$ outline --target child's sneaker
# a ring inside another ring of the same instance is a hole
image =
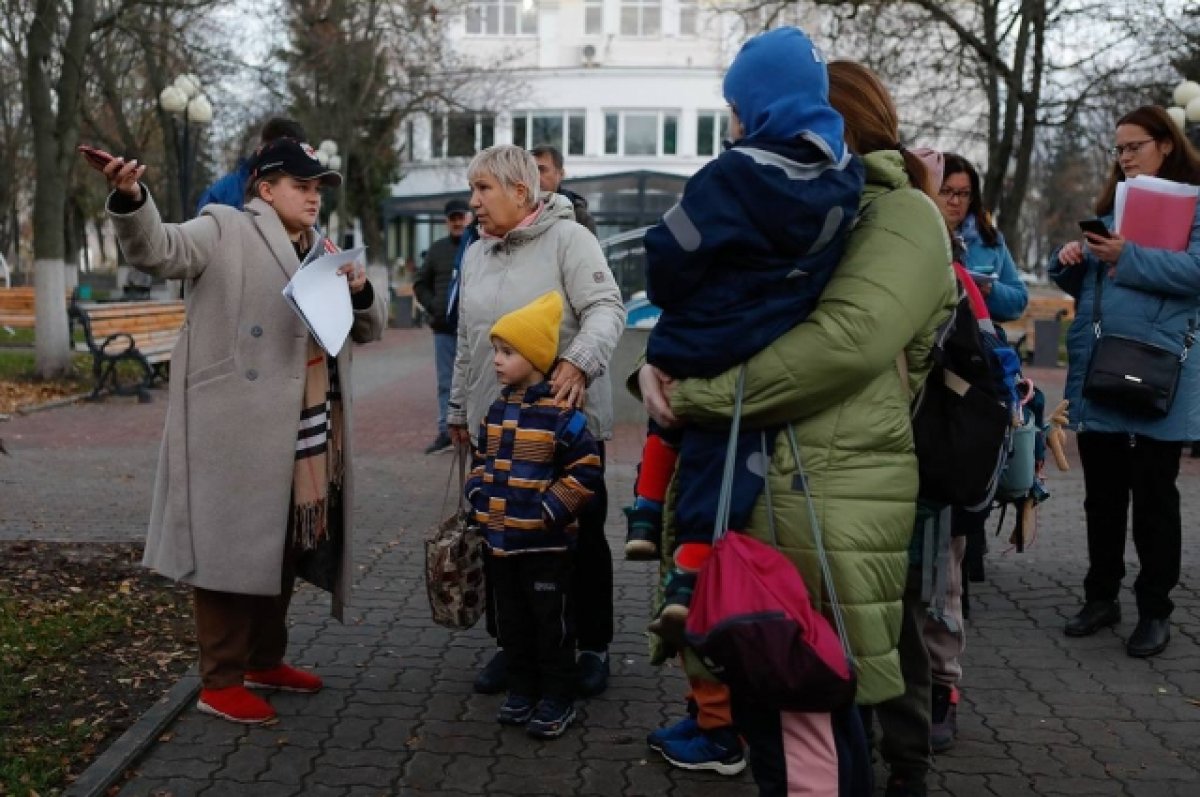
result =
[[[723,729],[711,731],[702,731],[690,738],[664,742],[659,751],[665,760],[673,766],[681,769],[710,771],[727,776],[737,775],[745,769],[747,764],[742,746],[736,735],[732,730]]]
[[[552,739],[560,737],[575,719],[576,713],[572,701],[546,698],[539,702],[526,727],[528,735],[541,739]]]
[[[512,725],[516,726],[523,725],[529,721],[534,712],[535,706],[535,700],[528,696],[510,693],[499,710],[496,720],[503,725]]]
[[[632,561],[653,561],[659,558],[662,530],[662,507],[652,502],[647,502],[639,498],[634,505],[623,509],[627,519],[627,538],[624,549],[625,559]]]
[[[646,740],[648,747],[655,751],[660,751],[665,743],[672,742],[686,741],[698,735],[702,732],[696,720],[689,715],[675,723],[655,730],[647,735]]]
[[[677,651],[683,650],[686,645],[686,626],[691,598],[698,575],[672,568],[668,574],[664,590],[664,604],[657,618],[650,623],[649,630],[662,638],[671,650]]]
[[[956,710],[959,697],[957,689],[938,684],[934,684],[932,688],[932,707],[930,741],[932,752],[939,753],[946,752],[954,747],[957,730]]]

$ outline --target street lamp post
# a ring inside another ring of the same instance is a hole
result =
[[[316,156],[321,165],[336,171],[340,170],[342,162],[337,143],[329,138],[320,142],[316,151]],[[339,245],[344,245],[344,233],[346,213],[344,206],[344,194],[340,186],[338,192],[338,199],[336,208],[337,222],[336,228],[329,231],[331,239]],[[331,223],[331,228],[335,226]]]
[[[193,150],[199,136],[193,138],[191,131],[193,127],[201,127],[211,122],[213,112],[211,104],[201,91],[200,81],[193,75],[185,74],[177,77],[174,82],[160,93],[159,102],[162,109],[175,118],[174,133],[178,158],[181,222],[191,215],[189,211],[191,172],[195,154]]]
[[[1168,108],[1167,112],[1175,122],[1191,139],[1195,144],[1200,145],[1200,83],[1189,80],[1184,80],[1173,90],[1173,98],[1175,105]],[[1192,129],[1189,132],[1189,123]]]

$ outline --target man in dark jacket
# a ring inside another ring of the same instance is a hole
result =
[[[436,438],[425,450],[426,454],[448,449],[452,444],[447,429],[447,406],[451,387],[457,340],[457,319],[448,317],[448,300],[451,286],[456,279],[456,261],[462,236],[471,219],[470,206],[462,199],[453,199],[446,203],[444,210],[448,235],[434,242],[429,248],[413,284],[416,299],[429,315],[434,338],[438,402],[438,429]]]
[[[570,200],[574,208],[575,220],[596,235],[596,224],[588,209],[587,201],[578,194],[561,186],[565,173],[563,156],[557,148],[549,145],[539,145],[530,150],[536,161],[539,174],[539,187],[542,194],[553,193],[561,194]]]

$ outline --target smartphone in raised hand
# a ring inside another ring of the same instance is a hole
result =
[[[1102,220],[1098,218],[1094,218],[1079,221],[1077,226],[1085,233],[1090,233],[1099,237],[1108,238],[1112,237],[1112,234]]]
[[[82,154],[91,166],[98,170],[103,170],[114,158],[114,156],[103,150],[83,144],[77,146],[77,151]]]

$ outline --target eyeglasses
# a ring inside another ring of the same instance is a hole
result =
[[[1123,154],[1127,152],[1132,155],[1136,155],[1145,144],[1156,141],[1152,138],[1139,141],[1116,145],[1106,150],[1115,157],[1120,158]]]
[[[973,195],[972,191],[968,189],[964,190],[956,190],[948,188],[944,188],[939,191],[939,197],[948,202],[955,199],[965,202],[969,202]]]

